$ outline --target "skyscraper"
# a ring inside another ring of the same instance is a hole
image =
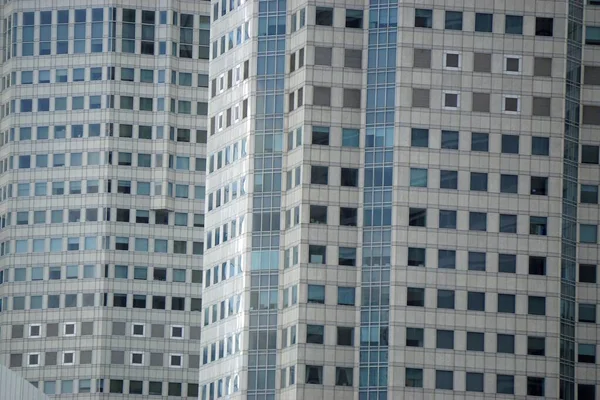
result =
[[[212,3],[207,195],[200,386],[200,399],[230,398],[259,399],[416,399],[449,396],[464,399],[535,397],[551,399],[594,399],[597,395],[597,305],[599,140],[600,110],[596,88],[600,83],[600,1],[445,2],[301,2],[232,0]]]
[[[201,316],[201,291],[204,213],[204,185],[210,16],[209,3],[196,1],[140,2],[112,1],[4,1],[0,8],[2,15],[2,52],[0,148],[1,181],[0,282],[0,361],[53,398],[134,398],[140,395],[197,398]]]

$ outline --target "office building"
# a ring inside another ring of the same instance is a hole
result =
[[[0,222],[0,362],[53,398],[102,399],[143,398],[197,398],[201,318],[201,293],[204,211],[204,179],[208,91],[209,3],[196,1],[5,1],[0,6],[2,22],[2,56],[0,122]]]
[[[600,1],[442,2],[348,1],[231,1],[212,2],[206,225],[200,379],[200,399],[354,399],[367,400],[439,398],[488,399],[496,398],[595,399],[598,395],[598,200],[599,169]]]

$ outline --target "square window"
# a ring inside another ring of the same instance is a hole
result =
[[[456,214],[457,216],[456,211],[452,210],[440,210],[439,213],[439,228],[448,229],[456,229],[456,221],[457,219]]]
[[[504,375],[498,374],[497,377],[496,387],[497,389],[497,393],[502,394],[514,394],[514,376],[510,375]]]
[[[353,368],[343,367],[336,367],[336,386],[352,386],[353,384]]]
[[[596,344],[583,344],[579,343],[578,346],[578,356],[577,361],[581,363],[587,363],[596,364]]]
[[[459,69],[461,66],[461,58],[459,53],[445,53],[444,56],[444,66],[449,69]]]
[[[485,336],[484,333],[476,332],[467,332],[467,346],[466,346],[468,351],[484,351]]]
[[[519,57],[505,56],[504,61],[505,59],[504,71],[508,73],[520,73],[521,71],[521,58]]]
[[[423,370],[414,368],[406,368],[405,373],[405,383],[406,387],[410,387],[421,388],[423,387]]]
[[[475,32],[493,32],[493,14],[485,13],[476,13],[475,18]]]
[[[488,178],[487,173],[481,173],[471,172],[470,189],[470,190],[475,191],[487,191],[488,183]]]
[[[453,390],[453,371],[437,370],[436,371],[436,389],[447,390]]]
[[[527,396],[537,396],[541,397],[545,396],[545,379],[540,377],[527,377]]]
[[[597,265],[581,264],[579,266],[579,283],[597,283]]]
[[[546,273],[546,259],[545,257],[535,256],[529,256],[529,274],[532,275],[545,275]]]
[[[310,223],[319,224],[327,224],[327,206],[310,205]]]
[[[454,109],[459,108],[460,104],[460,98],[459,93],[445,92],[444,93],[444,100],[443,107],[446,108]]]
[[[538,36],[545,36],[552,37],[553,35],[553,18],[537,17],[536,16],[535,35]]]
[[[478,212],[469,212],[469,230],[476,231],[487,231],[487,214]]]
[[[515,112],[515,113],[520,111],[520,98],[512,96],[504,96],[503,98],[503,102],[504,106],[503,111],[508,112]]]
[[[582,145],[581,150],[581,163],[588,164],[599,164],[600,156],[600,147],[598,146],[586,145]]]
[[[530,193],[531,195],[535,195],[546,196],[548,193],[548,178],[546,177],[538,177],[532,176],[531,179]]]
[[[353,346],[353,344],[354,328],[350,327],[337,327],[337,345],[346,346]]]
[[[409,211],[409,226],[421,227],[425,227],[426,226],[427,214],[427,209],[419,208],[410,208]]]
[[[338,287],[338,305],[350,306],[354,306],[355,304],[355,288],[353,287]]]
[[[468,292],[467,300],[468,300],[467,304],[467,308],[468,310],[479,311],[485,311],[485,293],[483,292]]]
[[[407,290],[407,306],[424,307],[425,295],[425,290],[422,288],[418,288],[408,287]]]
[[[599,196],[598,195],[598,185],[584,185],[582,184],[580,188],[580,202],[587,204],[597,204]]]
[[[333,8],[327,7],[321,7],[317,6],[315,12],[315,21],[316,25],[323,26],[333,26]]]
[[[324,325],[312,325],[308,324],[306,334],[306,344],[324,344]]]
[[[428,171],[427,169],[417,168],[411,168],[410,171],[410,186],[413,187],[427,187],[427,179]]]
[[[458,172],[454,171],[440,170],[440,188],[443,189],[457,189],[458,183]]]
[[[425,262],[426,252],[424,248],[419,248],[409,247],[408,250],[408,260],[407,262],[408,266],[412,266],[423,267],[425,266]]]
[[[322,384],[323,382],[323,366],[306,365],[306,381],[304,381],[308,384]]]
[[[429,143],[428,138],[429,140],[429,131],[426,129],[412,128],[411,133],[411,146],[414,147],[422,147],[427,148]]]
[[[515,135],[502,135],[501,152],[505,154],[518,154],[519,152],[519,136]]]
[[[446,11],[445,14],[445,29],[448,30],[462,30],[463,20],[463,16],[462,12],[454,11]]]
[[[320,245],[309,245],[309,262],[315,264],[326,264],[326,246]]]
[[[406,347],[423,347],[424,343],[424,328],[414,328],[406,327]]]
[[[535,296],[528,296],[528,315],[546,315],[546,301],[545,297]]]
[[[441,135],[441,148],[443,149],[447,149],[458,150],[459,146],[459,133],[456,131],[452,131],[442,130]]]
[[[338,265],[343,266],[356,266],[356,248],[340,247],[339,248],[338,261]]]
[[[358,185],[358,180],[359,170],[354,168],[341,168],[341,186],[346,187],[357,187]]]
[[[326,166],[313,166],[315,165],[311,166],[311,183],[314,184],[320,184],[327,185],[328,183],[328,167]]]
[[[436,330],[436,348],[441,349],[454,349],[454,332],[450,330]]]
[[[441,250],[441,248],[438,252],[438,268],[447,269],[455,269],[456,265],[456,250]]]
[[[486,133],[481,133],[473,132],[471,138],[471,151],[489,152],[489,135]]]
[[[514,335],[502,334],[497,334],[497,352],[500,353],[514,354],[515,339]]]
[[[580,242],[582,243],[593,244],[597,243],[597,225],[585,224],[580,224]]]
[[[432,10],[428,9],[415,9],[415,27],[426,28],[432,28],[433,14]]]
[[[545,337],[535,337],[529,336],[527,340],[527,354],[535,356],[545,356]]]
[[[466,372],[466,392],[484,392],[484,373]]]
[[[529,233],[532,235],[537,235],[546,236],[547,234],[547,217],[542,217],[530,216],[530,220],[529,227],[530,225]]]
[[[353,28],[362,29],[363,25],[363,10],[356,10],[346,9],[346,17],[345,24],[346,28]]]
[[[510,34],[514,34],[523,35],[523,16],[506,15],[505,24],[505,33]]]
[[[340,207],[340,225],[343,226],[357,226],[357,209],[355,208],[350,208]]]
[[[453,290],[445,290],[439,289],[437,293],[437,308],[444,309],[454,309],[455,305],[455,294]]]
[[[514,193],[514,194],[518,193],[518,175],[509,175],[503,174],[501,175],[500,186],[500,192],[503,193]]]
[[[327,127],[314,126],[312,129],[312,144],[317,145],[325,145],[325,146],[329,145],[329,128]]]
[[[471,271],[486,271],[486,253],[482,252],[473,252],[471,250],[468,254],[468,269]]]
[[[325,303],[325,287],[322,285],[310,285],[309,283],[308,288],[308,297],[307,299],[308,303],[323,304]]]
[[[498,294],[498,303],[497,305],[498,313],[515,313],[515,295],[505,294]]]
[[[517,215],[500,214],[499,223],[499,232],[504,233],[517,233]]]
[[[342,131],[342,147],[359,147],[360,140],[360,136],[359,131],[358,129],[343,128]]]
[[[579,303],[578,306],[578,316],[579,314],[578,320],[579,322],[590,323],[596,323],[596,304],[589,304]]]

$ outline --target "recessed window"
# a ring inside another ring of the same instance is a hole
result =
[[[553,37],[553,18],[541,17],[536,17],[535,34],[537,36],[544,36]]]
[[[455,109],[460,107],[460,97],[459,93],[453,92],[444,92],[443,95],[444,102],[443,105],[444,108]]]
[[[600,45],[600,27],[592,26],[586,26],[585,44],[594,45]]]
[[[468,372],[466,374],[466,392],[484,392],[484,373]]]
[[[532,176],[531,181],[530,194],[533,195],[546,196],[548,193],[548,178],[546,177],[538,177]]]
[[[409,211],[409,226],[425,227],[426,225],[427,209],[419,208],[410,208]]]
[[[452,69],[460,69],[461,65],[461,60],[460,53],[445,53],[444,56],[444,64],[445,68]]]
[[[596,304],[591,304],[579,303],[578,306],[578,321],[586,323],[596,323]]]
[[[581,163],[588,164],[599,164],[600,158],[600,147],[598,146],[586,145],[582,145],[581,150]]]
[[[355,288],[353,287],[338,287],[338,305],[353,306],[355,305]]]
[[[445,390],[453,390],[453,371],[440,370],[436,370],[436,389]]]
[[[582,184],[580,187],[580,202],[586,204],[598,204],[599,194],[598,196],[599,191],[597,185],[586,185]]]
[[[29,337],[32,338],[37,338],[41,337],[41,325],[37,324],[33,325],[30,325],[29,328]]]
[[[311,183],[314,184],[320,184],[327,185],[328,183],[328,167],[326,166],[313,166],[315,165],[311,166]]]
[[[341,186],[346,187],[357,187],[358,185],[358,180],[359,170],[355,168],[341,168]]]
[[[335,381],[336,386],[350,386],[350,388],[353,384],[353,368],[347,367],[336,367],[336,383]]]
[[[321,7],[317,6],[315,12],[315,21],[316,25],[325,26],[333,26],[333,8],[327,7]]]
[[[429,144],[429,131],[426,129],[412,128],[411,133],[411,146],[414,147],[420,147],[427,148]]]
[[[447,269],[455,269],[456,265],[456,250],[441,250],[441,248],[438,252],[438,268]]]
[[[321,366],[307,365],[306,368],[306,378],[305,382],[308,384],[322,384],[323,382],[323,367]]]
[[[322,245],[309,245],[309,263],[318,264],[326,264],[326,246]]]
[[[597,266],[588,264],[579,264],[579,283],[597,283]]]
[[[528,296],[528,314],[531,315],[542,315],[542,316],[546,314],[546,301],[545,297],[535,296]]]
[[[515,215],[504,214],[500,214],[499,225],[499,232],[504,233],[517,233],[517,216]]]
[[[498,313],[515,313],[515,295],[505,294],[498,294],[498,303],[497,305],[498,309]]]
[[[475,18],[475,32],[493,32],[493,14],[485,13],[476,13]]]
[[[310,223],[321,224],[327,224],[327,206],[310,205]]]
[[[131,355],[130,363],[133,365],[143,365],[143,353],[136,352],[132,352]]]
[[[64,330],[63,331],[64,336],[75,336],[76,334],[76,324],[74,323],[65,323],[63,327]]]
[[[406,342],[405,342],[407,347],[423,347],[424,339],[424,328],[413,328],[407,327],[406,330]]]
[[[171,326],[171,338],[176,339],[182,339],[184,336],[184,327],[182,326]]]
[[[73,365],[75,361],[75,353],[73,352],[63,352],[63,356],[62,361],[63,359],[63,365]]]
[[[337,327],[337,345],[344,346],[353,346],[354,328],[350,327]]]
[[[442,130],[441,135],[441,148],[444,149],[458,150],[459,146],[459,132],[453,131]]]
[[[439,213],[439,228],[446,229],[456,229],[456,221],[457,219],[455,210],[440,210]]]
[[[312,129],[312,144],[319,145],[329,145],[329,128],[327,127],[314,126]]]
[[[505,33],[510,34],[514,34],[523,35],[523,16],[506,15],[505,24]]]
[[[312,325],[308,324],[306,334],[306,343],[311,344],[324,344],[324,325]]]
[[[497,334],[497,352],[500,353],[514,354],[515,344],[515,339],[514,335],[504,334]]]
[[[486,133],[473,132],[471,135],[471,151],[489,152],[489,135]]]
[[[473,271],[486,271],[486,253],[482,252],[478,252],[470,251],[468,254],[468,270]]]
[[[507,135],[503,134],[502,136],[501,149],[502,153],[507,154],[519,154],[519,135]]]
[[[487,191],[488,183],[488,178],[487,173],[483,173],[471,172],[470,186],[470,190],[475,191]]]
[[[462,30],[463,22],[463,13],[456,11],[445,11],[445,30]]]
[[[406,368],[405,375],[405,383],[406,387],[410,387],[421,388],[423,387],[423,370],[414,368]]]
[[[357,226],[357,210],[356,208],[352,208],[340,207],[340,225],[343,226]]]
[[[450,330],[436,330],[436,348],[441,349],[454,349],[454,332]]]
[[[363,10],[356,10],[346,9],[346,14],[345,27],[348,28],[353,28],[362,29],[363,27]]]
[[[537,235],[546,236],[547,234],[547,217],[544,217],[530,216],[530,228],[529,233],[532,235]]]
[[[521,58],[519,57],[509,56],[505,56],[504,61],[504,71],[508,73],[520,73],[521,71]]]
[[[132,324],[132,336],[139,336],[143,337],[145,334],[145,325],[141,324]]]
[[[587,363],[596,364],[596,344],[578,344],[578,357],[577,361],[581,363]]]
[[[545,396],[545,379],[540,377],[527,377],[527,396],[536,396],[541,397]]]
[[[508,112],[520,112],[520,99],[519,97],[511,96],[503,96],[503,111]]]
[[[587,224],[580,224],[580,230],[579,234],[581,243],[592,244],[596,244],[598,240],[597,225]]]
[[[407,287],[407,306],[424,307],[425,297],[425,290],[422,288]]]
[[[468,332],[466,337],[467,341],[467,346],[466,346],[468,351],[479,351],[484,352],[485,337],[485,333],[475,332]]]
[[[183,356],[180,354],[171,354],[169,358],[169,366],[172,367],[182,367],[183,360]]]
[[[502,394],[514,394],[514,376],[510,375],[504,375],[498,374],[496,381],[496,389],[497,393]]]
[[[455,309],[455,294],[453,290],[441,290],[441,289],[437,291],[437,308],[444,309]]]
[[[425,266],[425,262],[426,252],[424,248],[419,248],[409,247],[408,250],[408,260],[407,262],[408,266],[412,266],[423,267]]]
[[[535,356],[545,356],[545,337],[537,337],[529,336],[527,340],[527,354]]]
[[[500,187],[500,192],[503,193],[518,193],[518,175],[511,175],[501,174]]]
[[[458,185],[458,172],[454,171],[440,170],[440,188],[443,189],[452,189],[456,190]]]
[[[410,186],[413,187],[427,187],[427,177],[428,173],[427,169],[419,168],[411,168],[410,171]]]
[[[535,256],[530,256],[529,259],[529,274],[532,275],[546,275],[546,259],[545,257]]]
[[[308,288],[308,295],[307,299],[308,303],[320,304],[324,304],[325,302],[325,287],[322,285],[310,285],[309,283]]]
[[[469,212],[469,230],[476,231],[487,231],[487,214],[479,212]]]
[[[432,10],[428,9],[415,9],[415,27],[426,28],[432,28],[433,14]]]
[[[39,366],[40,364],[40,354],[38,353],[31,353],[27,355],[27,366],[32,367]]]

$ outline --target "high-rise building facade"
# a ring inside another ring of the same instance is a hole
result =
[[[207,121],[210,4],[202,1],[48,1],[4,0],[0,8],[2,23],[1,53],[0,190],[0,362],[44,391],[51,398],[190,398],[197,398],[201,318],[201,297]]]
[[[225,0],[212,3],[207,195],[200,381],[200,399],[347,399],[498,398],[595,399],[598,395],[598,264],[600,104],[597,93],[600,82],[600,2],[593,0],[497,2],[399,2],[388,0],[330,2]]]

